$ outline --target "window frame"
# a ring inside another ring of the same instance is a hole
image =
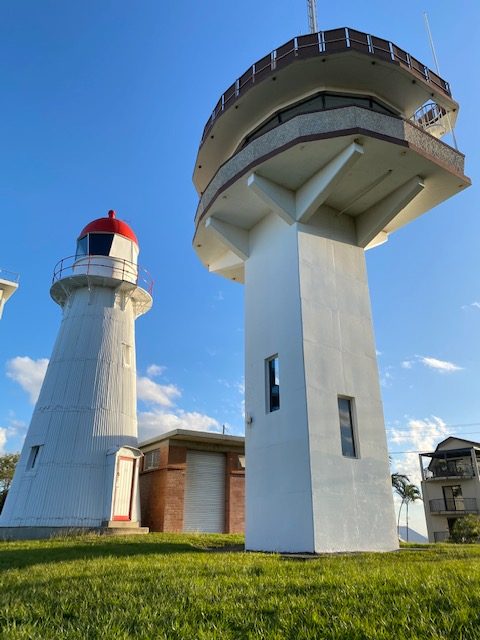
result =
[[[266,403],[266,413],[273,413],[280,410],[280,375],[279,358],[278,353],[265,359]],[[273,390],[276,386],[277,390],[276,407],[273,402],[274,398]],[[272,370],[271,363],[276,363],[278,364]],[[272,382],[272,371],[273,373],[273,385]],[[278,384],[275,382],[278,378]]]
[[[337,397],[337,403],[339,419],[339,425],[341,445],[342,457],[350,459],[360,459],[360,447],[358,433],[358,426],[356,412],[355,398],[345,395],[339,394]],[[349,405],[350,427],[352,447],[353,449],[353,456],[345,452],[344,441],[342,434],[342,425],[340,401],[348,401]]]

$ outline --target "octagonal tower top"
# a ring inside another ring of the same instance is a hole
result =
[[[349,28],[339,28],[293,38],[256,62],[222,94],[204,128],[193,176],[194,183],[199,194],[203,193],[218,169],[235,152],[249,141],[258,130],[286,106],[301,102],[322,92],[337,94],[340,99],[346,94],[366,97],[377,101],[373,107],[411,121],[439,138],[454,127],[459,105],[453,100],[449,83],[410,54],[390,41]],[[330,108],[324,103],[323,108]]]

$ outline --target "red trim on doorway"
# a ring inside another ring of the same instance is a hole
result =
[[[118,456],[115,467],[115,473],[117,473],[118,465],[118,460],[126,460],[133,463],[132,476],[130,491],[130,499],[129,506],[128,515],[118,515],[112,514],[112,521],[131,521],[132,510],[133,504],[133,496],[135,480],[135,474],[137,462],[135,458],[127,456]],[[115,511],[117,488],[116,475],[115,478],[115,488],[113,502],[113,508]]]

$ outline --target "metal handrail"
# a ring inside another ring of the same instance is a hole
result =
[[[417,110],[410,119],[416,124],[424,128],[437,124],[447,115],[447,111],[436,103],[432,101],[429,101]]]
[[[436,499],[429,500],[430,510],[432,512],[441,512],[445,511],[458,512],[477,512],[477,500],[474,498],[470,498],[456,497],[458,498]]]
[[[319,55],[324,56],[354,50],[406,68],[439,91],[451,98],[451,92],[449,83],[408,53],[391,42],[363,32],[348,28],[340,28],[301,36],[294,38],[257,61],[244,73],[222,94],[204,128],[201,145],[205,139],[217,117],[230,107],[242,94],[257,82],[263,80],[265,76],[298,58],[307,58]]]
[[[133,262],[125,259],[112,256],[80,255],[74,255],[63,258],[55,265],[52,280],[52,284],[64,278],[79,275],[98,275],[92,270],[100,267],[109,268],[115,273],[114,277],[126,282],[133,282],[145,289],[151,295],[153,291],[154,281],[150,274],[147,270]]]
[[[0,279],[6,280],[18,284],[19,280],[19,274],[14,272],[13,272],[3,269],[0,268]]]
[[[463,466],[449,465],[444,466],[439,466],[433,469],[426,467],[424,469],[424,476],[426,480],[438,478],[455,477],[469,478],[474,477],[475,473],[474,472],[473,466],[461,465]]]

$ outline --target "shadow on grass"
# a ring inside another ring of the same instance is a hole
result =
[[[209,546],[191,539],[164,542],[144,541],[140,542],[136,539],[122,539],[117,541],[110,538],[87,539],[81,538],[66,538],[43,541],[27,544],[6,543],[0,546],[0,571],[11,569],[20,569],[35,565],[80,560],[96,559],[105,557],[124,558],[151,555],[165,555],[219,551],[238,551],[238,545],[227,544],[217,548]]]

